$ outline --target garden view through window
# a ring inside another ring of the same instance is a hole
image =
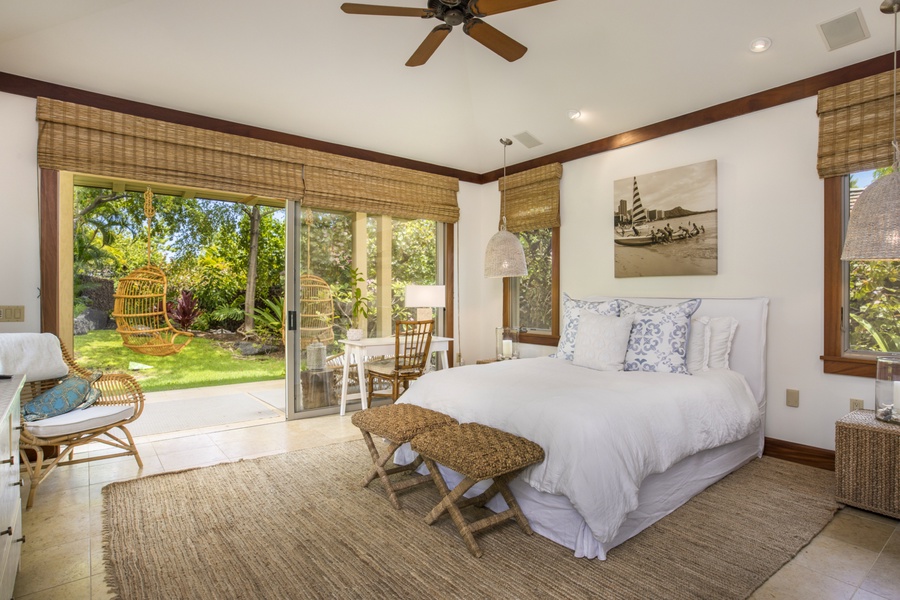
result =
[[[121,277],[148,263],[148,244],[143,193],[75,185],[73,243],[75,349],[85,365],[97,370],[133,372],[146,392],[285,378],[285,282],[286,212],[284,206],[233,202],[155,194],[150,246],[151,262],[165,271],[168,284],[166,313],[175,328],[196,332],[195,338],[177,355],[158,357],[138,355],[123,347],[111,315],[114,291]],[[340,343],[350,325],[357,281],[364,280],[367,336],[392,335],[394,320],[413,316],[403,303],[406,285],[440,283],[439,250],[444,226],[434,221],[402,219],[358,213],[339,213],[302,209],[312,218],[295,232],[302,251],[295,262],[297,274],[310,272],[325,281],[333,298],[332,340],[326,345],[329,356],[344,352]],[[261,355],[242,355],[234,346],[248,340],[267,348]]]
[[[553,303],[552,290],[553,261],[552,250],[553,228],[546,228],[530,231],[520,232],[518,236],[524,248],[528,273],[525,277],[510,278],[510,295],[511,325],[535,334],[549,335],[552,330]]]
[[[900,353],[900,261],[850,261],[846,264],[844,280],[845,312],[843,323],[845,335],[845,347],[850,353],[865,354]],[[857,198],[872,181],[891,172],[890,168],[851,174],[847,179],[848,184],[847,203],[844,222],[845,226]]]

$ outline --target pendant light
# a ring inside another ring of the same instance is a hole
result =
[[[892,143],[894,156],[893,172],[872,182],[862,193],[856,201],[850,216],[841,260],[891,260],[900,259],[900,163],[900,147],[897,140],[896,121],[897,100],[896,85],[897,53],[897,14],[900,9],[900,0],[884,0],[880,7],[881,12],[894,15],[894,44],[892,82],[893,103],[892,116],[893,120]]]
[[[510,139],[501,138],[500,141],[504,148],[503,159],[503,184],[501,190],[501,219],[498,232],[489,240],[485,254],[484,277],[489,278],[515,277],[527,275],[527,269],[524,250],[518,236],[506,230],[506,148],[513,143]]]

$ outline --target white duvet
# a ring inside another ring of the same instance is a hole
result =
[[[633,372],[603,372],[575,366],[561,359],[535,358],[442,370],[421,377],[398,401],[412,403],[449,414],[461,422],[480,422],[537,442],[545,450],[545,462],[527,468],[520,477],[539,491],[567,496],[601,543],[611,542],[629,512],[638,507],[638,490],[644,477],[664,471],[682,459],[700,451],[739,440],[756,431],[760,424],[759,409],[743,376],[727,369],[691,375]]]

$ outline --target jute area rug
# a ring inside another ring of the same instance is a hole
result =
[[[120,599],[153,599],[448,598],[509,598],[712,599],[745,598],[789,560],[829,522],[835,510],[832,473],[770,458],[757,460],[722,480],[658,523],[610,552],[606,561],[573,558],[573,552],[537,535],[526,536],[513,521],[477,535],[485,556],[472,558],[448,517],[429,527],[422,519],[439,499],[434,486],[422,486],[401,495],[403,510],[395,510],[384,496],[379,481],[364,489],[359,485],[371,462],[362,440],[114,484],[104,487],[104,553],[108,583]]]

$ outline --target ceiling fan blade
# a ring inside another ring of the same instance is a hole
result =
[[[424,65],[452,30],[452,27],[444,24],[436,27],[430,32],[405,64],[411,67]]]
[[[400,7],[373,5],[353,3],[345,3],[341,5],[341,10],[348,14],[376,15],[387,16],[405,16],[427,18],[434,17],[434,10],[420,8]]]
[[[464,26],[464,32],[471,37],[506,60],[512,62],[519,59],[526,53],[527,48],[487,23],[477,18],[473,18],[466,22]]]
[[[540,4],[551,2],[556,0],[471,0],[468,5],[469,11],[474,15],[480,17],[529,7]]]

